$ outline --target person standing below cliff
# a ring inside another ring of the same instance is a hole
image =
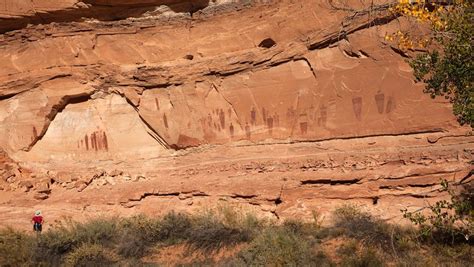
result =
[[[33,226],[33,230],[38,234],[40,234],[42,231],[42,225],[44,221],[43,217],[40,210],[37,210],[35,213],[35,214],[32,219]]]

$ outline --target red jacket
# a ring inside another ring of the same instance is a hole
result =
[[[41,216],[37,216],[35,215],[32,219],[33,222],[35,223],[42,224],[43,222],[43,217]]]

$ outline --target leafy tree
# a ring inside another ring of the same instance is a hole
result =
[[[412,49],[418,46],[425,50],[418,54],[410,63],[417,81],[426,83],[425,92],[429,93],[431,97],[442,96],[450,100],[453,105],[453,112],[460,123],[474,126],[474,91],[473,87],[474,55],[472,47],[473,43],[474,23],[474,0],[437,0],[433,1],[409,0],[401,0],[392,10],[412,19],[419,23],[428,24],[431,28],[431,34],[422,40],[414,40],[406,33],[398,32],[399,46],[403,49]],[[390,40],[393,36],[385,37]]]
[[[420,233],[421,237],[443,242],[444,243],[453,243],[457,241],[462,241],[471,242],[474,235],[474,192],[472,186],[468,184],[460,193],[454,190],[445,179],[441,181],[442,190],[449,194],[451,200],[441,200],[427,207],[428,212],[418,211],[410,212],[406,209],[402,209],[403,216],[414,224],[420,227]]]

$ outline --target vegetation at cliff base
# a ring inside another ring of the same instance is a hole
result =
[[[410,212],[406,209],[402,210],[403,216],[411,221],[415,225],[419,227],[419,237],[425,239],[430,239],[438,242],[455,244],[464,241],[471,242],[474,237],[474,189],[472,184],[466,184],[460,192],[456,192],[446,180],[442,180],[441,184],[442,188],[441,191],[449,194],[450,200],[441,200],[427,206],[427,212],[419,211],[414,211]]]
[[[38,237],[11,229],[0,230],[0,266],[158,266],[162,265],[195,266],[436,266],[449,264],[449,266],[468,266],[472,261],[472,243],[463,240],[452,243],[439,242],[431,239],[419,239],[419,230],[412,228],[405,228],[387,223],[360,210],[355,206],[341,206],[334,211],[334,225],[327,227],[322,227],[316,214],[314,222],[305,222],[290,220],[281,222],[260,218],[228,208],[204,212],[198,215],[171,212],[162,217],[156,218],[141,216],[126,218],[100,218],[82,223],[67,221],[45,232]],[[173,257],[164,252],[171,251],[182,251]]]

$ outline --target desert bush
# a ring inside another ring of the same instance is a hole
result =
[[[454,246],[450,245],[433,243],[428,245],[427,244],[421,245],[405,253],[396,259],[396,266],[403,267],[445,266],[456,267],[472,266],[473,258],[471,245],[465,244],[461,244]]]
[[[331,264],[322,252],[317,253],[307,240],[296,231],[290,227],[271,227],[265,230],[262,234],[258,236],[251,242],[249,247],[240,252],[236,261],[243,265],[258,266],[310,266],[308,265],[327,266]]]
[[[177,213],[173,211],[160,218],[156,219],[143,216],[137,216],[127,219],[123,219],[119,225],[120,231],[121,232],[117,246],[118,253],[125,257],[140,257],[144,255],[150,247],[158,243],[162,243],[164,245],[170,245],[186,241],[188,239],[193,228],[193,221],[191,216],[183,213]]]
[[[352,205],[345,205],[336,209],[334,213],[335,222],[334,223],[335,231],[352,238],[360,240],[367,245],[373,245],[381,247],[386,250],[393,250],[397,244],[397,240],[404,236],[400,228],[389,224],[377,218],[375,218],[369,214],[361,211],[356,207]]]
[[[238,211],[234,207],[227,205],[221,205],[217,207],[217,212],[215,213],[211,210],[209,210],[203,213],[207,215],[208,216],[214,217],[220,220],[223,224],[227,226],[236,228],[242,224],[242,218],[243,213]]]
[[[238,224],[234,221],[234,227],[226,225],[214,215],[211,212],[194,218],[192,227],[187,238],[188,244],[195,249],[199,249],[207,251],[217,251],[224,247],[234,245],[242,242],[246,242],[250,240],[252,236],[252,232],[247,228],[236,227]]]
[[[363,250],[359,253],[354,253],[349,255],[345,255],[342,259],[342,261],[340,265],[346,267],[379,267],[384,266],[383,262],[374,250],[373,250],[369,248]]]
[[[342,256],[351,256],[356,254],[358,249],[357,245],[359,244],[354,240],[350,240],[343,244],[336,250],[337,254],[338,254]]]
[[[265,228],[268,224],[267,220],[257,218],[254,214],[250,213],[246,213],[242,220],[240,222],[239,226],[242,231],[245,231],[249,233],[249,234],[252,238],[259,234],[263,228]]]
[[[415,229],[408,231],[384,222],[365,213],[352,206],[344,206],[335,210],[335,227],[323,227],[318,223],[287,220],[280,224],[276,222],[261,220],[251,214],[239,213],[230,209],[220,210],[193,215],[171,212],[161,218],[152,218],[144,216],[125,218],[95,219],[85,223],[66,222],[38,237],[18,232],[11,229],[0,230],[0,266],[92,266],[118,264],[122,266],[147,266],[139,260],[148,253],[149,249],[176,244],[187,244],[189,249],[204,251],[209,256],[220,249],[238,244],[245,244],[238,254],[231,259],[217,262],[211,257],[192,263],[193,266],[225,265],[230,266],[329,266],[333,265],[318,246],[336,236],[343,235],[350,237],[348,242],[336,251],[342,266],[382,266],[382,259],[399,266],[432,266],[439,265],[468,266],[472,261],[471,245],[465,243],[454,246],[443,243],[420,242],[414,237]]]
[[[217,210],[217,214],[211,211],[204,213],[211,217],[214,217],[222,222],[226,226],[230,228],[239,229],[243,232],[247,232],[248,234],[253,236],[259,233],[261,229],[269,223],[266,220],[257,218],[254,213],[245,212],[237,210],[232,207],[224,205],[225,206],[219,206]]]
[[[425,207],[428,211],[425,215],[422,210],[418,211],[410,212],[406,209],[401,210],[403,216],[409,220],[415,225],[419,227],[419,236],[425,240],[431,240],[437,242],[455,244],[455,243],[472,242],[472,238],[474,234],[474,191],[469,184],[463,191],[458,193],[452,189],[446,180],[441,180],[442,190],[446,192],[450,195],[450,200],[442,200],[438,201],[432,205]]]
[[[75,239],[78,243],[96,243],[106,245],[112,241],[116,237],[117,231],[117,226],[118,218],[97,218],[99,219],[94,219],[85,223],[73,223],[71,231],[74,235]]]
[[[83,243],[79,246],[73,250],[65,257],[64,266],[84,267],[95,266],[99,266],[110,265],[115,262],[114,257],[111,253],[106,250],[102,245],[96,244]]]
[[[231,267],[230,263],[224,263],[220,262],[218,263],[212,259],[210,258],[206,258],[208,259],[196,260],[195,260],[192,262],[181,264],[176,265],[176,266],[183,267],[203,267],[218,266],[222,266]]]
[[[115,266],[126,267],[153,267],[162,266],[154,263],[144,262],[142,260],[135,258],[127,258],[125,259],[121,259],[119,263],[117,264],[115,264]]]
[[[292,233],[296,235],[303,235],[305,231],[305,225],[303,222],[292,219],[287,219],[289,220],[286,220],[282,223],[281,228],[285,231]]]
[[[349,267],[373,267],[384,266],[383,261],[373,248],[368,247],[364,247],[355,240],[349,240],[338,248],[336,252],[341,258],[340,266]]]
[[[76,241],[74,239],[74,233],[64,227],[60,227],[62,228],[52,230],[42,234],[41,238],[37,239],[33,248],[33,260],[38,263],[43,262],[47,262],[53,265],[59,265],[61,261],[63,256],[71,250],[76,245]]]
[[[140,233],[136,234],[131,230],[126,230],[120,237],[117,246],[117,253],[122,256],[126,258],[137,258],[143,256],[147,251],[149,244],[144,237]]]
[[[7,229],[0,230],[0,266],[27,266],[31,264],[31,251],[34,241],[32,237],[14,230],[10,228],[5,228]]]
[[[142,215],[122,219],[118,226],[118,231],[119,235],[116,247],[119,254],[127,258],[137,258],[143,256],[147,251],[149,247],[159,241],[161,224],[159,219],[152,219]]]
[[[68,221],[58,226],[57,228],[44,233],[37,240],[33,249],[33,257],[36,262],[48,262],[57,264],[62,261],[66,254],[85,243],[90,243],[106,245],[113,242],[113,240],[116,236],[116,219],[98,218],[85,223],[80,223]]]
[[[434,259],[434,262],[439,266],[471,266],[474,261],[474,257],[472,249],[472,245],[462,243],[455,246],[443,244],[434,244],[429,247],[430,253]]]
[[[191,250],[203,250],[207,252],[216,252],[225,247],[234,245],[243,242],[248,242],[256,235],[263,226],[262,220],[257,219],[255,216],[249,213],[242,213],[226,206],[222,206],[215,210],[208,210],[203,212],[199,215],[190,215],[182,213],[171,212],[167,214],[161,219],[151,219],[144,216],[139,216],[122,220],[119,226],[121,234],[117,246],[117,252],[125,258],[145,256],[147,249],[157,244],[164,246],[180,243],[186,243]]]
[[[164,216],[160,223],[159,229],[155,237],[157,241],[165,242],[169,244],[174,244],[184,240],[188,237],[192,226],[192,222],[190,216],[186,214],[180,213],[176,213],[173,211]]]

